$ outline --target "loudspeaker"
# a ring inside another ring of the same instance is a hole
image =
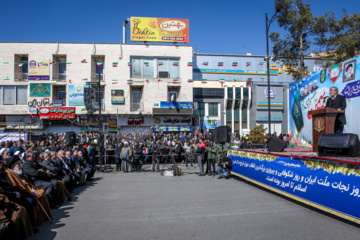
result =
[[[217,139],[219,143],[221,143],[230,142],[231,132],[231,128],[227,126],[220,126],[215,129],[219,132],[217,132]]]
[[[318,141],[318,150],[319,156],[337,156],[356,157],[360,156],[360,150],[359,139],[357,134],[324,134],[322,135],[321,135]]]
[[[219,142],[218,139],[218,128],[215,128],[213,131],[213,141],[217,143]]]
[[[74,132],[66,132],[65,138],[66,140],[66,145],[69,146],[75,145],[76,141],[76,133]]]
[[[277,137],[271,137],[268,141],[267,147],[268,145],[268,151],[273,152],[281,152],[285,149],[286,145],[285,141]]]

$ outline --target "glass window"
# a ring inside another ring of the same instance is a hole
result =
[[[0,105],[3,105],[3,88],[4,87],[0,86]]]
[[[249,89],[247,88],[243,88],[243,95],[244,95],[243,99],[249,99]]]
[[[240,111],[239,109],[235,109],[234,112],[234,121],[239,122],[239,117],[240,119],[239,115]]]
[[[175,102],[177,102],[178,93],[178,89],[176,88],[169,88],[168,91],[168,101]]]
[[[233,88],[228,88],[228,99],[233,99]]]
[[[154,59],[150,58],[144,58],[143,61],[143,77],[146,78],[153,78],[154,76]]]
[[[60,73],[65,74],[66,72],[66,62],[58,62],[58,73]]]
[[[235,88],[235,97],[236,99],[240,99],[241,97],[241,88]]]
[[[132,58],[131,73],[131,77],[139,78],[142,77],[141,70],[142,70],[142,66],[139,64],[143,61],[142,60],[141,58]]]
[[[98,73],[102,74],[103,72],[104,67],[104,63],[98,66],[97,62],[95,62],[95,64],[96,74],[100,74]]]
[[[160,75],[159,72],[169,72],[169,66],[168,59],[163,58],[159,58],[158,60],[157,58],[157,77],[161,76]]]
[[[17,86],[16,89],[16,97],[17,95],[16,104],[19,105],[27,105],[27,86]]]
[[[209,116],[218,116],[218,103],[209,103]]]
[[[205,103],[201,102],[198,102],[197,105],[198,105],[198,109],[196,111],[196,115],[198,116],[200,112],[200,116],[205,116]]]
[[[6,105],[15,105],[16,103],[16,90],[15,86],[3,86],[3,104]]]
[[[173,78],[174,79],[179,78],[179,59],[169,59],[169,78]]]
[[[27,60],[23,60],[20,62],[24,64],[22,65],[21,69],[21,73],[26,73],[27,75],[28,71],[28,61]]]
[[[232,120],[232,113],[231,109],[227,109],[226,112],[226,120],[227,122],[231,122]]]
[[[247,112],[248,100],[244,100],[241,112],[242,116],[242,128],[247,128]]]

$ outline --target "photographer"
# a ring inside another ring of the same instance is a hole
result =
[[[218,179],[225,177],[225,179],[229,179],[230,177],[230,173],[232,168],[232,164],[230,158],[229,158],[225,156],[220,160],[217,170],[217,171],[219,175]]]

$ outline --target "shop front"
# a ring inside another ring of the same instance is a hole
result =
[[[156,116],[154,119],[155,126],[154,128],[155,132],[192,132],[192,117],[188,116]]]

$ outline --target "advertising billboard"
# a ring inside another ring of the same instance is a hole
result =
[[[69,85],[69,106],[84,106],[84,85]]]
[[[65,119],[74,120],[75,118],[75,107],[40,107],[39,110],[39,117],[40,119],[57,120],[61,120]]]
[[[189,43],[189,19],[156,18],[140,17],[131,17],[131,41],[152,42],[168,42]]]
[[[50,61],[47,59],[44,59],[40,60],[31,60],[29,61],[28,74],[28,80],[50,80]]]
[[[358,126],[360,111],[359,113],[360,97],[360,56],[356,57],[322,70],[318,73],[302,79],[289,85],[289,122],[291,138],[290,145],[292,147],[307,147],[312,148],[312,117],[308,111],[320,109],[325,107],[327,97],[329,97],[329,91],[331,87],[337,87],[339,91],[338,93],[346,97],[346,105],[347,105],[345,110],[346,124],[344,127],[344,133],[354,133],[360,135],[360,129]]]
[[[124,90],[117,90],[113,89],[112,91],[111,89],[111,103],[114,104],[125,104]]]

